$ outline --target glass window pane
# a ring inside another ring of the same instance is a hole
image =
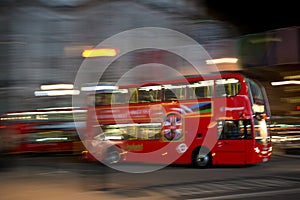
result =
[[[137,103],[138,101],[138,96],[137,89],[135,88],[130,88],[128,89],[129,93],[129,103]]]
[[[239,93],[241,85],[238,79],[234,78],[231,78],[227,79],[220,79],[216,80],[216,97],[226,97],[235,96]]]
[[[184,100],[186,97],[186,85],[184,84],[175,84],[173,85],[164,85],[164,99],[165,101],[180,100]]]
[[[188,86],[188,99],[194,99],[207,98],[211,98],[213,95],[213,81],[211,80],[204,80],[206,81],[201,81],[192,83],[189,85]]]
[[[242,139],[250,139],[252,138],[251,125],[251,121],[249,120],[228,120],[224,121],[219,121],[218,124],[218,131],[219,139],[233,140]]]
[[[158,86],[146,86],[138,88],[138,98],[139,102],[157,102],[161,101],[161,86],[157,85]]]

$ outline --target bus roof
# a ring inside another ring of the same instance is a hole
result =
[[[247,76],[244,75],[242,71],[222,71],[218,72],[214,72],[207,74],[188,75],[179,77],[172,79],[163,80],[159,81],[155,80],[149,80],[142,82],[123,85],[119,84],[116,82],[107,82],[91,83],[85,84],[82,88],[83,91],[89,93],[97,92],[105,93],[109,93],[114,90],[119,89],[133,87],[147,86],[156,85],[160,85],[168,83],[169,84],[174,84],[182,82],[189,82],[201,80],[207,80],[207,78],[211,78],[216,79],[226,76],[233,76],[236,78],[243,79]]]

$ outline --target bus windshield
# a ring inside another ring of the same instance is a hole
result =
[[[250,88],[249,95],[250,93],[250,98],[252,105],[253,112],[260,113],[264,113],[266,111],[265,100],[263,92],[260,86],[255,82],[253,80],[247,79],[248,87]]]
[[[268,116],[268,108],[266,96],[264,93],[262,86],[261,86],[256,82],[255,81],[250,79],[246,79],[247,81],[248,86],[250,89],[249,93],[252,105],[252,108],[254,116],[255,136],[255,140],[258,142],[263,144],[270,143],[271,139],[270,138],[269,123],[268,118],[271,116]]]

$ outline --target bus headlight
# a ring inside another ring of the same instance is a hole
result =
[[[257,147],[255,147],[254,150],[256,153],[260,153],[260,149]]]

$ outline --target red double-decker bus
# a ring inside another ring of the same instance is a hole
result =
[[[150,83],[144,83],[128,85],[114,85],[110,87],[101,87],[88,95],[90,101],[87,111],[87,130],[83,139],[86,149],[84,156],[91,159],[96,159],[107,163],[130,162],[189,164],[202,168],[214,165],[224,165],[229,164],[246,165],[269,161],[272,153],[271,137],[269,132],[270,116],[269,104],[265,90],[259,82],[249,78],[238,72],[221,72],[221,74],[213,74],[200,76],[191,76],[179,79]]]
[[[86,110],[77,108],[49,108],[45,109],[30,110],[17,112],[11,112],[5,113],[0,116],[0,127],[1,149],[0,153],[9,154],[39,153],[57,153],[80,154],[83,149],[83,146],[77,132],[78,127],[84,129],[85,127],[85,116]],[[77,120],[77,128],[72,115],[75,113],[81,117],[82,121]]]

